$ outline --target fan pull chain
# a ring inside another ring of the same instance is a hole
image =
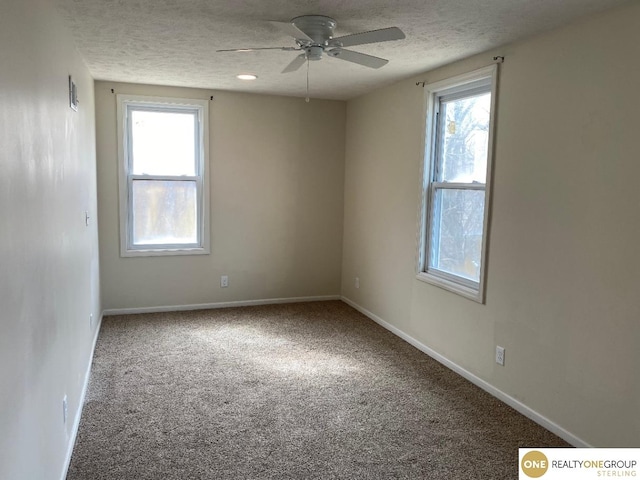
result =
[[[307,66],[306,85],[306,96],[305,100],[308,104],[310,102],[309,93],[309,68],[310,62],[308,57],[307,60]]]

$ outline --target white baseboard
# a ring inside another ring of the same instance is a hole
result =
[[[319,301],[340,300],[343,298],[339,295],[328,295],[326,296],[294,297],[235,301],[200,304],[165,306],[108,309],[103,312],[104,316],[129,314],[150,313],[178,311],[230,308],[235,307],[251,306],[294,303]]]
[[[67,475],[70,464],[75,443],[79,429],[81,417],[88,388],[92,364],[96,345],[104,313],[102,313],[96,326],[92,344],[91,352],[89,358],[83,381],[83,385],[79,402],[74,417],[71,433],[69,440],[65,461],[63,465],[63,470],[60,479],[65,480]]]
[[[507,394],[455,363],[433,350],[386,321],[347,298],[343,296],[341,300],[346,303],[383,327],[396,335],[442,364],[460,375],[469,381],[503,402],[530,419],[556,435],[576,447],[583,448],[592,448],[592,446],[586,442],[516,399]]]

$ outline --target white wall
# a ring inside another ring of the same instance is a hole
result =
[[[596,446],[640,446],[640,303],[638,296],[640,289],[640,203],[637,184],[640,177],[640,64],[638,60],[640,4],[592,17],[536,38],[477,56],[348,102],[342,295],[563,428],[578,440]],[[486,305],[481,305],[415,279],[416,225],[419,204],[423,114],[423,89],[415,86],[416,80],[436,81],[489,64],[493,55],[504,55],[498,97],[494,191],[490,237]],[[494,363],[495,344],[506,347],[506,365],[502,368]],[[355,276],[360,276],[360,289],[353,288]]]
[[[64,469],[75,421],[79,412],[82,392],[100,312],[99,289],[93,82],[50,3],[36,0],[4,0],[0,15],[0,303],[0,479],[59,479]],[[68,74],[76,79],[81,103],[77,114],[68,107]],[[68,397],[68,421],[63,425],[62,400],[65,393]],[[90,226],[85,226],[84,211],[91,216]],[[95,320],[90,326],[90,313]]]
[[[102,288],[104,306],[107,310],[202,304],[263,299],[339,295],[341,278],[345,116],[345,102],[316,100],[306,103],[302,99],[165,87],[96,82],[98,182]],[[210,105],[211,255],[120,258],[119,247],[116,118],[116,97],[118,93],[207,99],[214,95]],[[220,289],[220,277],[229,275],[229,288]]]

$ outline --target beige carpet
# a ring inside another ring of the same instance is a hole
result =
[[[181,479],[517,479],[518,447],[566,446],[565,442],[511,409],[343,303],[338,301],[200,311],[105,317],[98,341],[86,402],[67,480]]]

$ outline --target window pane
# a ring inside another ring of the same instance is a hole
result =
[[[132,168],[131,173],[141,175],[196,175],[195,137],[196,127],[196,117],[194,112],[167,112],[138,110],[132,109],[131,114],[132,148]]]
[[[153,244],[197,244],[197,190],[195,181],[134,180],[132,188],[133,224],[133,245]]]
[[[480,273],[483,230],[485,191],[467,190],[441,189],[436,192],[433,236],[432,241],[432,254],[430,260],[430,267],[478,282]]]
[[[470,97],[442,102],[440,110],[441,120],[440,126],[441,150],[441,164],[438,177],[440,181],[469,183],[473,182],[486,183],[487,158],[488,154],[488,140],[491,100],[491,93],[487,93]]]

